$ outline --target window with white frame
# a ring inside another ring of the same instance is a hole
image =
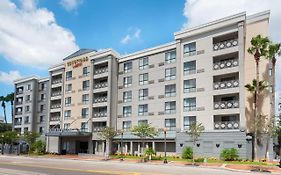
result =
[[[196,72],[196,61],[188,61],[190,62],[185,62],[184,65],[184,75],[186,75],[195,74]]]
[[[132,100],[132,91],[124,91],[123,94],[123,102],[131,102]]]
[[[176,84],[172,84],[168,85],[165,85],[165,96],[168,97],[176,96]]]
[[[132,76],[128,76],[130,77],[124,77],[123,82],[124,87],[128,87],[132,86]]]
[[[165,102],[165,113],[168,114],[172,114],[176,113],[176,101],[168,101],[170,102]]]
[[[129,62],[125,62],[124,65],[124,73],[127,73],[132,71],[132,62],[131,61]]]
[[[184,91],[185,93],[194,92],[196,91],[196,79],[190,79],[188,80],[184,80]]]
[[[70,106],[71,104],[71,97],[66,97],[65,100],[65,106]]]
[[[67,71],[66,74],[66,80],[68,80],[72,79],[72,71]]]
[[[90,81],[88,80],[84,81],[83,80],[82,87],[83,91],[85,91],[89,90],[90,85]]]
[[[189,56],[197,54],[196,53],[196,42],[192,42],[192,43],[185,44],[184,47],[184,54]]]
[[[87,67],[83,67],[83,76],[88,76],[90,73],[90,67],[89,66]]]
[[[84,104],[88,104],[89,102],[89,94],[83,94],[82,97],[82,103]]]
[[[195,111],[196,109],[196,98],[192,97],[194,98],[185,98],[184,101],[184,111]]]
[[[71,110],[65,110],[64,113],[64,117],[66,118],[71,117]]]
[[[140,74],[139,77],[139,85],[149,84],[148,83],[148,78],[149,80],[148,75],[148,73],[143,73],[145,74]]]
[[[172,131],[176,130],[176,119],[174,118],[170,118],[172,119],[165,119],[165,128],[167,128],[167,130]]]
[[[172,80],[176,78],[176,67],[172,67],[174,68],[169,68],[165,69],[165,79],[168,80]]]
[[[65,91],[68,92],[72,91],[72,84],[66,84],[66,88]]]
[[[144,88],[146,89],[140,89],[139,92],[139,100],[147,100],[148,98],[148,88]]]
[[[123,121],[123,130],[125,131],[129,131],[130,130],[132,126],[132,122],[130,121]]]
[[[89,108],[82,108],[81,113],[82,118],[87,118],[89,115]]]
[[[174,50],[172,51],[166,52],[165,55],[165,63],[172,63],[176,61],[176,51]]]
[[[25,106],[25,112],[30,112],[30,106]]]
[[[46,94],[41,94],[40,99],[40,100],[44,101],[46,98]]]
[[[88,130],[88,122],[81,122],[81,131],[87,132]]]
[[[31,96],[29,95],[26,96],[26,101],[29,102],[31,101]]]
[[[148,120],[138,120],[138,125],[144,124],[148,124]]]
[[[31,85],[32,84],[28,84],[27,87],[27,91],[31,91],[32,90]]]
[[[185,116],[184,119],[184,128],[185,130],[189,129],[190,125],[194,122],[196,122],[196,116]]]
[[[70,123],[65,123],[64,125],[64,129],[67,130],[71,129],[70,128]]]
[[[123,117],[130,117],[132,113],[132,107],[130,106],[123,106]]]
[[[142,104],[138,106],[138,114],[139,116],[143,116],[148,115],[148,104]]]
[[[139,61],[139,69],[141,70],[146,69],[150,66],[148,66],[149,64],[148,57],[142,57],[144,58],[140,58]]]

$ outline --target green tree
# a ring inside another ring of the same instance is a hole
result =
[[[117,136],[118,133],[117,132],[114,128],[110,127],[105,127],[102,131],[98,133],[98,134],[101,140],[102,139],[106,141],[106,159],[108,159],[110,154],[111,147],[113,138],[116,136]]]
[[[39,137],[40,135],[39,133],[30,131],[28,131],[24,133],[23,138],[26,143],[28,143],[29,148],[29,152],[33,150],[31,149],[33,144],[34,144]]]
[[[147,154],[149,156],[149,160],[151,160],[153,155],[156,155],[156,151],[152,148],[148,148],[144,150],[146,156]]]
[[[9,124],[4,123],[0,123],[0,133],[2,133],[6,131],[12,131],[12,125],[8,123]]]
[[[191,139],[192,143],[193,141],[193,148],[195,148],[195,145],[202,133],[205,129],[205,127],[201,124],[203,123],[193,122],[192,122],[187,132],[190,135]],[[193,165],[194,163],[194,155],[192,157],[193,161]],[[193,155],[194,153],[194,152],[193,150]]]
[[[4,119],[6,124],[7,124],[7,120],[6,111],[6,97],[2,96],[0,96],[0,100],[1,106],[3,109]]]
[[[19,133],[14,131],[7,131],[3,133],[3,139],[4,143],[8,144],[10,149],[9,148],[9,152],[11,152],[11,146],[18,141],[19,137]]]
[[[141,150],[142,155],[144,153],[143,149],[144,151],[145,143],[145,139],[149,138],[153,138],[158,135],[158,133],[155,128],[150,125],[151,124],[145,123],[141,123],[141,124],[134,126],[131,130],[132,134],[140,138],[142,143]]]

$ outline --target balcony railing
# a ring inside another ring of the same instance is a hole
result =
[[[15,115],[22,115],[22,111],[17,111],[16,110]]]
[[[51,94],[51,98],[52,97],[60,96],[61,94],[61,92],[54,92]]]
[[[214,85],[214,90],[226,89],[230,88],[234,88],[239,86],[239,80],[232,80],[230,81],[215,82]]]
[[[18,101],[17,100],[16,105],[20,105],[24,103],[22,101]]]
[[[103,129],[107,127],[93,127],[93,132],[99,132],[103,130]]]
[[[237,57],[236,59],[231,59],[217,62],[213,63],[213,68],[214,70],[218,70],[228,68],[235,67],[239,65],[239,63]]]
[[[237,100],[233,100],[231,101],[226,101],[214,102],[214,108],[215,110],[224,109],[239,108],[239,101]]]
[[[55,84],[62,83],[62,79],[54,79],[52,82],[52,84]]]
[[[94,89],[98,89],[108,87],[108,83],[107,82],[105,83],[99,83],[94,85]]]
[[[96,69],[94,72],[95,76],[96,75],[108,72],[108,68],[107,67],[105,68]]]
[[[107,102],[107,97],[98,97],[100,98],[96,98],[92,101],[95,103],[98,103]]]
[[[52,116],[54,117],[50,117],[50,121],[59,121],[60,120],[60,116]]]
[[[61,104],[54,104],[56,105],[51,105],[51,109],[56,109],[61,108]]]
[[[22,122],[20,121],[15,121],[15,125],[14,123],[15,126],[22,125]]]
[[[96,118],[103,117],[107,117],[107,113],[105,112],[95,112],[94,114],[93,112],[93,117]]]
[[[239,129],[239,121],[220,121],[218,122],[214,122],[214,129],[217,130],[226,130]]]
[[[220,42],[213,44],[213,49],[214,51],[221,50],[227,48],[233,47],[238,45],[238,39],[236,38],[237,39],[233,39]]]
[[[16,93],[17,95],[22,94],[23,94],[23,90],[18,90]]]

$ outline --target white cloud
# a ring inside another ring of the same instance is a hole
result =
[[[129,34],[128,34],[124,37],[122,38],[120,42],[123,44],[127,44],[131,41],[133,40],[137,40],[141,38],[140,37],[141,29],[137,28],[130,28],[129,30]]]
[[[83,0],[61,0],[60,3],[62,6],[62,7],[68,11],[72,11],[77,9],[79,5],[80,6],[83,2]]]
[[[61,61],[66,56],[78,49],[74,36],[69,30],[58,25],[53,13],[44,8],[37,8],[35,0],[22,0],[21,8],[9,0],[0,0],[0,54],[4,56],[8,60],[15,63],[40,68],[45,68]]]
[[[0,71],[0,82],[5,84],[12,85],[14,80],[21,78],[22,78],[22,77],[19,72],[20,71],[14,71],[4,72]]]

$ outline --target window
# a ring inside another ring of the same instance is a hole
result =
[[[88,104],[89,100],[89,94],[83,94],[82,97],[82,103],[84,104]]]
[[[127,73],[132,71],[132,62],[128,62],[124,63],[124,73]]]
[[[143,57],[145,58],[140,58],[139,61],[139,69],[142,70],[148,68],[149,60],[148,62],[148,57]]]
[[[42,101],[46,99],[46,94],[41,94],[40,98]]]
[[[90,81],[88,80],[84,81],[83,80],[82,87],[83,91],[85,91],[89,90],[90,85]]]
[[[82,122],[81,125],[81,131],[87,132],[88,130],[88,123],[86,122]]]
[[[124,106],[123,109],[123,117],[130,117],[132,113],[132,107],[130,106]]]
[[[25,109],[26,112],[30,112],[30,106],[26,106]]]
[[[32,89],[31,88],[31,84],[28,84],[27,87],[27,91],[31,91]]]
[[[165,88],[165,96],[168,97],[176,96],[176,84],[172,84],[170,85],[166,85]]]
[[[83,76],[88,76],[90,72],[90,67],[83,67]]]
[[[148,120],[139,120],[138,123],[138,125],[143,124],[148,124]]]
[[[139,77],[139,85],[149,84],[148,83],[148,73],[143,73],[145,74],[140,74]]]
[[[176,119],[174,118],[170,119],[165,119],[165,128],[166,128],[171,131],[175,130],[176,128]]]
[[[45,116],[40,116],[40,123],[46,122],[45,121]]]
[[[70,129],[70,123],[65,123],[64,126],[65,131],[66,130]]]
[[[197,54],[196,53],[196,42],[191,42],[193,43],[185,44],[184,47],[184,54],[189,56]]]
[[[44,128],[43,127],[39,127],[39,133],[42,134],[44,133]]]
[[[176,78],[176,69],[174,66],[173,68],[169,68],[165,69],[165,79],[168,80],[172,80]]]
[[[71,97],[66,97],[65,100],[65,106],[70,106],[71,104]]]
[[[29,128],[27,127],[24,128],[24,133],[28,132],[29,130]]]
[[[41,83],[40,91],[41,90],[43,90],[41,91],[46,90],[47,86],[46,87],[46,83]]]
[[[169,102],[165,102],[165,113],[168,114],[172,114],[176,113],[176,101],[171,101]]]
[[[184,80],[184,91],[185,93],[194,92],[196,91],[196,79],[191,79],[189,80]]]
[[[26,96],[26,101],[29,102],[31,101],[31,96],[29,95]]]
[[[28,124],[29,122],[29,117],[27,116],[25,117],[24,118],[24,124]]]
[[[144,100],[148,99],[148,88],[144,89],[140,89],[139,92],[139,100]]]
[[[68,80],[72,79],[72,71],[67,71],[66,74],[66,80]]]
[[[64,113],[64,117],[66,118],[71,117],[71,110],[65,110]]]
[[[130,87],[132,84],[132,76],[128,76],[130,77],[124,77],[124,78],[123,81],[124,79],[123,83],[124,87]]]
[[[195,111],[196,109],[196,98],[185,98],[184,101],[184,111]]]
[[[129,131],[131,129],[132,123],[131,121],[123,121],[123,130],[125,131]]]
[[[185,62],[184,65],[184,75],[186,75],[195,74],[196,72],[196,61],[192,61],[188,62]]]
[[[167,52],[165,54],[165,63],[172,63],[176,61],[176,52],[174,49],[173,51]]]
[[[124,91],[123,94],[123,102],[131,102],[132,100],[132,91]]]
[[[196,116],[185,116],[184,119],[184,128],[185,130],[189,129],[190,125],[194,122],[196,122]]]
[[[66,90],[64,91],[68,92],[72,91],[72,84],[67,84],[66,86]]]
[[[82,118],[87,118],[89,115],[89,108],[82,108],[81,113]]]
[[[45,105],[40,105],[40,107],[39,111],[42,112],[46,110]]]
[[[149,114],[147,114],[148,112],[148,104],[142,104],[138,106],[138,115],[140,116],[144,116]]]

